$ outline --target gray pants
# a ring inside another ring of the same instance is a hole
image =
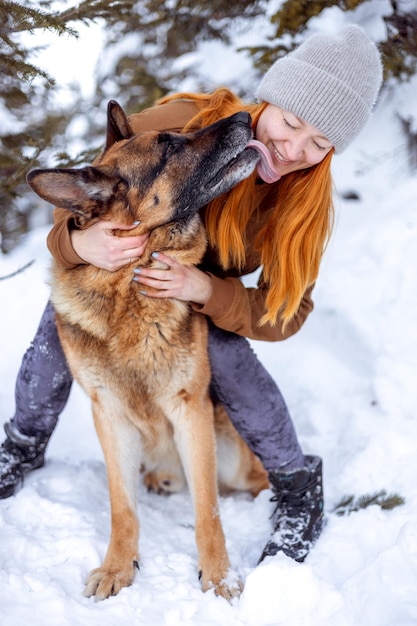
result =
[[[285,402],[274,381],[256,357],[247,339],[238,335],[225,331],[209,324],[209,354],[212,372],[212,395],[223,402],[234,425],[242,437],[260,458],[266,469],[294,469],[304,466],[304,458]],[[72,383],[72,376],[67,364],[57,333],[52,304],[48,302],[33,341],[23,358],[17,379],[15,391],[16,409],[13,424],[22,434],[42,440],[50,437],[57,423],[58,418],[67,401]]]

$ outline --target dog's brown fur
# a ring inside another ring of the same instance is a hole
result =
[[[202,586],[228,598],[239,593],[239,583],[227,580],[230,565],[218,511],[216,473],[216,449],[213,410],[209,397],[210,368],[207,353],[207,326],[204,316],[193,312],[188,303],[170,299],[156,299],[144,296],[132,281],[132,265],[112,273],[84,264],[70,271],[53,264],[52,295],[60,338],[73,374],[91,398],[95,424],[107,465],[111,507],[112,528],[110,544],[102,566],[90,573],[84,593],[102,600],[132,583],[138,561],[139,522],[136,511],[139,468],[146,467],[145,481],[150,489],[169,491],[181,488],[183,481],[182,466],[194,501],[196,537]],[[140,219],[137,229],[119,232],[119,236],[151,231],[147,251],[135,265],[156,264],[150,255],[153,250],[166,251],[183,264],[196,264],[201,260],[206,244],[205,234],[197,212],[201,205],[229,189],[253,170],[257,157],[252,149],[243,150],[250,136],[250,123],[245,114],[234,116],[197,133],[186,135],[151,132],[133,136],[126,117],[117,103],[109,102],[106,147],[96,166],[73,170],[35,170],[28,175],[28,182],[41,197],[76,214],[82,228],[100,218],[128,224]],[[219,478],[226,489],[246,489],[255,494],[268,486],[265,470],[240,438],[221,407],[216,408],[217,446],[220,459]]]

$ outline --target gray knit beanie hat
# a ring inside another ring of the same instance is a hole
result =
[[[361,131],[369,119],[372,108],[376,101],[382,81],[382,64],[379,52],[375,44],[359,26],[351,25],[343,29],[338,35],[322,34],[314,34],[296,49],[284,57],[276,61],[266,73],[255,93],[258,100],[273,104],[294,114],[319,130],[334,146],[337,153],[342,152]]]

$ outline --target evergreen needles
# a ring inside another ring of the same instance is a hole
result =
[[[382,490],[373,494],[367,494],[356,497],[353,495],[347,495],[335,506],[332,512],[339,516],[344,516],[368,507],[372,505],[377,505],[384,510],[391,510],[405,503],[405,499],[398,494],[393,494],[387,495],[386,490]]]

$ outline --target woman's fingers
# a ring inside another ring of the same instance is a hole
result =
[[[209,275],[194,266],[182,265],[170,256],[157,252],[152,255],[158,262],[163,264],[166,269],[156,268],[135,268],[134,271],[133,281],[137,283],[142,287],[141,292],[142,294],[157,298],[164,298],[171,297],[176,299],[204,304],[208,301],[212,293],[212,281]]]
[[[114,271],[133,261],[138,259],[144,253],[149,237],[148,233],[123,237],[116,235],[114,231],[121,230],[130,230],[136,226],[125,226],[112,222],[102,220],[83,230],[74,230],[71,234],[71,239],[75,252],[85,261],[97,267],[110,271]]]

